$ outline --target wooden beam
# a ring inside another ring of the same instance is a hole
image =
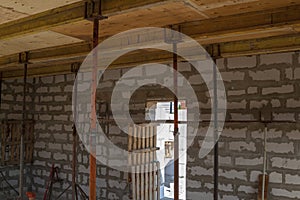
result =
[[[227,57],[244,56],[260,54],[278,53],[281,52],[297,51],[300,50],[300,35],[299,34],[295,35],[292,35],[259,39],[254,39],[234,42],[230,42],[224,43],[219,44],[220,52],[221,57]],[[172,59],[172,54],[168,52],[160,51],[145,51],[141,52],[135,52],[129,55],[125,55],[116,60],[109,68],[120,68],[131,67],[147,63],[170,63]],[[75,61],[71,59],[68,63],[54,65],[54,64],[49,63],[48,66],[38,67],[37,68],[38,64],[30,65],[28,72],[28,76],[40,76],[60,74],[65,74],[70,73],[70,64]],[[19,69],[12,70],[3,70],[3,78],[9,78],[22,77],[22,71]],[[208,49],[212,46],[210,45],[206,45],[205,48]],[[179,57],[178,61],[183,61],[183,59]]]
[[[86,7],[85,1],[81,1],[68,5],[57,8],[40,13],[30,16],[6,23],[0,25],[0,39],[9,38],[39,31],[46,30],[52,27],[73,22],[79,21],[85,19]],[[115,0],[113,1],[103,1],[103,14],[107,16],[111,16],[116,15],[122,13],[131,12],[137,9],[146,8],[150,6],[154,6],[158,4],[162,4],[167,2],[169,0],[142,0],[144,1],[136,0]]]
[[[181,24],[182,32],[198,40],[202,44],[207,44],[225,42],[241,40],[258,38],[282,35],[289,34],[300,33],[295,27],[300,25],[300,4],[295,6],[268,10],[258,12],[254,12],[242,14],[223,17],[192,22]]]
[[[277,37],[273,37],[261,39],[255,39],[243,41],[229,42],[225,43],[221,43],[220,46],[221,57],[231,57],[244,56],[261,54],[265,54],[296,51],[300,50],[300,34],[296,34],[298,35],[292,35]]]
[[[213,19],[201,20],[202,21],[189,22],[181,24],[181,28],[183,33],[193,38],[203,45],[215,43],[220,43],[243,40],[262,38],[283,35],[299,33],[300,31],[300,6],[289,7],[261,12],[255,12]],[[50,60],[54,58],[64,57],[67,58],[77,54],[85,55],[89,52],[88,43],[78,43],[78,44],[62,46],[53,48],[48,48],[39,50],[31,51],[30,56],[30,61],[39,60]],[[144,42],[132,40],[129,45],[128,42],[124,42],[124,48],[128,48],[137,45],[148,45],[150,42],[154,49],[156,45],[161,45],[161,37],[157,42],[153,41],[152,37],[144,38]],[[7,65],[11,63],[17,62],[17,54],[15,55],[5,56],[0,58],[0,66]],[[112,44],[111,50],[113,50],[113,46],[119,46],[119,44]],[[100,41],[104,41],[103,37]]]
[[[189,22],[181,24],[182,32],[192,37],[203,45],[222,43],[221,48],[223,48],[222,55],[226,57],[231,56],[273,52],[297,50],[298,48],[298,37],[300,30],[300,6],[289,7],[261,12],[256,12],[220,18]],[[30,61],[34,63],[55,61],[60,60],[71,60],[80,57],[86,56],[91,49],[90,43],[83,43],[75,44],[30,51]],[[112,46],[106,49],[108,55],[119,50],[119,44],[124,44],[122,48],[129,48],[138,45],[150,45],[155,48],[163,44],[163,36],[153,41],[153,37],[140,37],[139,41],[134,40],[135,36],[131,41],[124,37],[124,41],[120,41],[116,44],[109,44]],[[16,65],[18,61],[18,54],[0,57],[0,69],[8,68]],[[127,64],[133,64],[130,56],[127,61]],[[285,37],[277,37],[275,36],[289,35]],[[150,59],[155,60],[147,56],[146,61]],[[268,43],[262,47],[258,44],[263,44]],[[256,40],[260,38],[267,38],[265,39]],[[103,37],[100,41],[104,41]],[[257,46],[252,45],[257,43]],[[125,62],[122,66],[126,65]]]
[[[46,62],[55,61],[68,58],[75,58],[81,56],[86,56],[92,49],[91,44],[87,42],[83,42],[79,43],[66,45],[47,48],[43,49],[35,50],[29,52],[29,58],[31,63]],[[12,55],[11,55],[0,57],[0,69],[4,66],[10,66],[11,64],[18,63],[18,54],[14,54]]]
[[[28,68],[28,77],[35,77],[55,75],[62,74],[67,74],[71,73],[70,68],[70,64],[64,64],[62,65],[54,65],[50,67],[43,67],[31,68],[33,67]],[[21,78],[22,76],[22,71],[19,69],[15,69],[17,70],[4,71],[3,74],[3,78],[6,79],[17,78]]]
[[[198,5],[196,1],[197,0],[183,0],[186,5],[190,7],[190,8],[194,10],[205,18],[208,18],[206,19],[211,18],[206,14],[204,13],[205,9]]]

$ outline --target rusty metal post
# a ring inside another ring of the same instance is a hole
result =
[[[95,142],[96,126],[96,122],[97,118],[96,113],[96,99],[97,79],[97,51],[96,49],[94,50],[93,61],[92,79],[92,83],[91,106],[91,126],[89,142],[90,148],[90,157],[89,155],[90,163],[90,171],[89,190],[90,188],[89,196],[91,200],[96,200],[96,157],[95,159],[96,152],[96,148],[94,142]],[[95,18],[94,20],[93,27],[94,27],[93,32],[93,48],[94,48],[98,45],[99,29],[99,20]]]
[[[94,9],[96,8],[96,3],[92,2],[93,11],[92,16],[89,15],[88,17],[93,20],[93,46],[94,50],[93,55],[93,67],[92,72],[91,95],[91,127],[89,140],[90,148],[90,157],[89,155],[90,165],[89,194],[89,199],[92,200],[96,200],[96,157],[95,159],[96,153],[96,145],[95,147],[96,135],[97,120],[96,109],[96,100],[97,80],[97,76],[98,56],[98,52],[96,48],[99,42],[99,21],[103,19],[106,19],[107,17],[102,16],[102,4],[101,0],[98,3],[98,9]]]
[[[177,48],[177,44],[175,41],[173,44],[173,66],[174,72],[173,76],[174,82],[174,159],[175,157],[174,164],[174,200],[179,200],[179,134],[178,115],[178,100],[177,95],[178,91],[178,79],[177,75],[178,61]]]
[[[174,134],[173,132],[174,140],[174,200],[179,200],[179,130],[178,109],[178,100],[177,96],[178,92],[178,80],[177,73],[178,65],[177,44],[181,42],[182,42],[182,38],[180,34],[175,34],[177,33],[175,31],[177,31],[179,33],[181,32],[181,27],[179,26],[170,26],[169,28],[175,30],[170,32],[168,32],[168,29],[165,29],[165,42],[169,44],[172,44],[173,56],[173,71],[174,69],[173,76],[174,97],[173,102],[174,100]]]
[[[78,63],[73,63],[71,66],[71,72],[75,73],[74,74],[74,81],[75,79],[74,86],[74,93],[73,95],[74,99],[73,106],[74,104],[73,111],[74,115],[73,134],[73,148],[72,173],[72,200],[78,199],[76,189],[76,178],[77,172],[76,168],[77,162],[77,148],[78,140],[76,127],[77,117],[77,81],[76,79],[77,73],[79,69],[80,64]]]
[[[22,114],[22,131],[21,135],[20,152],[20,165],[19,184],[19,198],[22,200],[24,197],[23,187],[24,181],[24,148],[25,150],[24,143],[24,137],[26,130],[25,123],[27,115],[26,110],[26,100],[27,80],[27,68],[29,57],[29,52],[19,53],[19,63],[20,63],[24,64],[24,68],[23,87],[23,91]]]
[[[213,108],[214,116],[214,134],[215,140],[216,140],[218,133],[218,113],[217,109],[218,104],[217,95],[217,71],[216,67],[217,68],[216,64],[214,64],[213,71],[213,79],[214,85],[213,89],[214,95],[214,99],[213,104],[214,104]],[[219,174],[219,142],[217,141],[214,147],[214,200],[218,200],[218,186],[219,180],[218,182]]]
[[[1,110],[2,100],[2,84],[3,72],[0,72],[0,108]]]
[[[216,61],[220,56],[220,46],[218,45],[212,45],[210,54],[214,61],[213,70],[213,109],[212,109],[214,121],[213,120],[214,126],[214,140],[217,140],[219,132],[218,127],[218,102],[217,81],[218,83],[217,76],[217,68]],[[214,147],[214,200],[218,200],[218,196],[219,192],[218,190],[219,182],[219,142],[217,141]]]

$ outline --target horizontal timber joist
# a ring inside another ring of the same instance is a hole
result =
[[[29,58],[31,62],[41,62],[48,61],[46,62],[53,61],[68,58],[75,58],[81,56],[86,56],[88,52],[92,51],[92,47],[91,43],[86,42],[83,42],[79,43],[66,45],[47,48],[43,49],[35,50],[29,52]],[[11,55],[5,56],[0,57],[0,69],[4,66],[12,66],[19,62],[19,54],[15,54]]]
[[[220,57],[246,56],[251,55],[273,53],[285,52],[292,51],[296,51],[300,50],[300,35],[295,35],[281,36],[259,39],[253,39],[241,41],[221,43],[222,44],[205,45],[204,47],[208,50],[210,50],[212,46],[217,46],[219,49]],[[109,68],[119,68],[130,67],[142,64],[149,63],[170,63],[172,58],[172,54],[168,52],[162,51],[145,51],[145,50],[141,52],[139,51],[125,55],[116,60]],[[71,63],[75,61],[71,59],[68,63],[60,64],[56,65],[54,64],[46,66],[39,67],[39,65],[35,64],[33,66],[29,65],[28,72],[29,76],[42,76],[58,74],[64,74],[71,73],[70,69]],[[3,71],[3,78],[9,78],[22,77],[22,72],[19,68],[14,70],[7,70]],[[179,57],[179,61],[183,61],[183,59]],[[82,62],[83,58],[77,61]]]
[[[260,38],[267,37],[290,34],[300,33],[300,5],[276,9],[267,10],[263,11],[246,13],[242,14],[210,19],[184,23],[180,25],[183,33],[192,37],[199,41],[202,44],[218,43],[225,42]]]
[[[85,19],[86,7],[85,1],[81,1],[79,2],[57,8],[40,13],[23,18],[6,23],[0,25],[0,39],[10,38],[16,36],[24,35],[24,34],[36,32],[48,29],[52,27],[77,21],[83,20]],[[133,10],[137,9],[146,8],[150,6],[154,6],[160,4],[168,2],[168,0],[142,0],[144,1],[137,0],[112,0],[103,0],[103,14],[107,16],[111,16],[123,13],[135,11]],[[97,4],[95,7],[97,8]]]
[[[202,45],[235,41],[253,39],[300,33],[300,6],[295,6],[270,10],[262,12],[254,12],[220,18],[203,20],[191,22],[188,22],[180,24],[182,32],[196,40]],[[46,49],[35,50],[30,53],[31,60],[50,60],[56,57],[68,58],[73,57],[76,53],[85,55],[89,52],[88,43],[79,43],[75,44]],[[0,68],[11,63],[17,62],[18,55],[10,55],[0,58]],[[129,44],[124,42],[129,46],[136,45],[133,40]],[[150,42],[154,46],[156,45],[151,38]],[[0,25],[0,34],[2,29]],[[103,38],[99,40],[103,42]],[[143,44],[147,44],[146,40]],[[138,45],[141,45],[140,41]]]
[[[184,23],[180,24],[182,32],[196,40],[201,44],[205,46],[212,44],[219,44],[221,56],[226,57],[257,54],[299,50],[300,42],[300,5],[295,6],[269,10],[262,12],[254,12],[225,17]],[[29,70],[29,74],[37,75],[50,74],[46,71],[51,68],[51,62],[61,61],[69,63],[75,60],[82,60],[91,51],[91,44],[86,42],[75,44],[48,48],[31,51],[29,54],[30,61],[36,65]],[[112,67],[117,67],[134,66],[135,64],[151,62],[166,62],[171,59],[169,53],[156,53],[152,52],[141,56],[141,54],[131,54],[113,63]],[[0,57],[0,71],[8,71],[4,77],[12,77],[18,74],[14,69],[18,66],[18,54]],[[136,41],[125,38],[123,48],[130,48],[137,45],[147,45],[151,44],[152,49],[161,45],[162,37],[155,40],[151,37],[144,37],[143,40]],[[53,64],[51,72],[55,73],[68,72],[70,67],[63,67],[69,64]],[[119,44],[111,44],[111,46],[107,49],[108,53],[118,51]],[[101,42],[106,38],[100,38]],[[41,63],[40,67],[37,63]],[[41,71],[46,68],[43,73]]]
[[[295,34],[297,35],[291,35],[272,37],[260,39],[254,39],[243,41],[237,41],[233,42],[221,43],[219,49],[220,47],[221,57],[227,58],[228,57],[247,56],[252,55],[265,54],[285,52],[298,51],[300,50],[300,34]]]

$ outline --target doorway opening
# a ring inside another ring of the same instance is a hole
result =
[[[174,199],[174,138],[173,134],[174,128],[174,101],[152,101],[147,103],[146,115],[146,119],[152,122],[157,124],[157,145],[160,149],[157,153],[157,158],[160,163],[160,166],[165,166],[161,169],[160,176],[160,199],[165,200],[169,200]],[[179,137],[179,193],[179,200],[186,200],[186,175],[187,157],[186,153],[187,149],[187,109],[185,100],[180,100],[178,103]]]

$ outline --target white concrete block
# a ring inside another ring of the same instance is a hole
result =
[[[294,143],[292,142],[286,143],[282,143],[268,142],[266,147],[268,152],[281,153],[294,153],[295,149],[294,148]]]
[[[57,75],[53,78],[55,78],[55,83],[61,83],[66,81],[65,76],[66,75]]]
[[[224,81],[228,82],[235,81],[240,81],[244,80],[245,76],[245,73],[243,72],[233,71],[235,72],[229,71],[231,72],[221,72],[221,76],[223,80]]]
[[[227,109],[246,109],[247,103],[247,101],[245,100],[243,100],[239,102],[227,102]]]
[[[271,54],[261,55],[260,58],[260,63],[261,65],[265,64],[266,65],[275,64],[284,63],[288,64],[292,64],[293,58],[293,54],[295,53],[290,53],[290,52],[288,53],[281,53]]]
[[[273,113],[273,120],[278,121],[295,121],[295,113]]]
[[[245,90],[228,90],[227,93],[228,96],[238,96],[246,94]]]
[[[240,57],[228,58],[228,63],[227,67],[230,69],[247,68],[252,68],[256,66],[256,56],[251,56],[247,57],[243,56],[245,57]]]
[[[272,167],[288,169],[292,170],[296,170],[300,169],[300,161],[299,159],[295,159],[280,157],[275,157],[271,158],[271,163]]]
[[[255,152],[256,150],[256,148],[255,143],[251,142],[249,143],[241,141],[233,141],[235,142],[230,142],[229,145],[229,149],[232,150],[241,152],[244,151],[248,151]]]
[[[235,179],[247,181],[247,175],[246,171],[229,170],[227,170],[219,169],[219,176],[222,177],[229,179],[233,179],[233,180]]]
[[[300,108],[300,99],[287,99],[287,100],[286,104],[287,108]]]
[[[264,88],[262,89],[262,93],[263,95],[276,94],[285,94],[294,92],[294,88],[293,85],[283,85],[279,87],[274,87]]]
[[[196,167],[191,167],[188,169],[189,173],[193,176],[211,176],[212,173],[213,175],[213,169],[211,168],[204,168],[200,166],[194,166]]]
[[[297,175],[286,174],[285,177],[285,183],[288,184],[296,185],[300,185],[300,177],[297,173]]]
[[[55,152],[53,158],[56,160],[62,160],[67,161],[67,155],[62,153],[57,152],[56,154]]]
[[[238,187],[238,191],[241,192],[243,192],[247,194],[252,194],[257,193],[257,189],[253,187],[249,186],[242,185]]]
[[[253,79],[251,80],[260,81],[279,81],[280,79],[280,71],[276,69],[269,69],[271,70],[257,71],[249,71],[249,76]]]
[[[271,172],[269,175],[269,182],[272,183],[283,183],[283,178],[281,173],[275,172]]]
[[[246,138],[247,131],[247,127],[242,128],[230,127],[225,127],[222,132],[221,137],[234,138]]]
[[[236,165],[245,166],[259,166],[263,164],[263,159],[262,157],[256,158],[251,158],[253,159],[248,158],[238,157],[235,159],[235,163]]]
[[[278,197],[287,197],[285,198],[295,199],[299,198],[300,194],[300,191],[292,190],[288,190],[280,188],[272,188],[271,190],[271,194]],[[277,198],[279,199],[281,198]]]
[[[254,100],[251,100],[250,103],[250,109],[255,109],[262,108],[268,104],[268,101],[266,100],[262,100],[258,101]]]
[[[289,140],[300,140],[300,130],[298,129],[293,129],[295,130],[291,130],[291,131],[286,133],[286,137],[287,136]]]
[[[59,95],[54,97],[55,102],[60,102],[67,101],[68,96],[66,95]]]

